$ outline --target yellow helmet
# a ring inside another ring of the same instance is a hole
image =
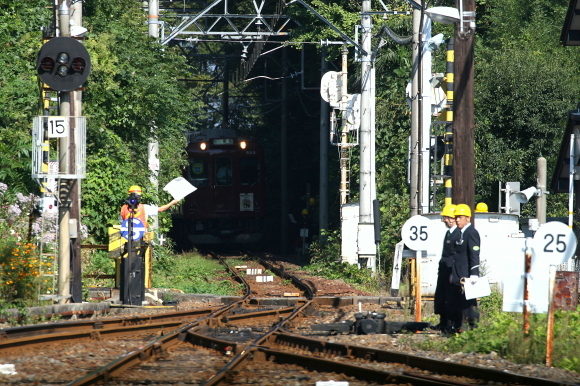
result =
[[[456,205],[452,204],[449,204],[444,207],[441,213],[441,216],[448,217],[455,217],[455,213]]]
[[[140,187],[136,185],[132,185],[128,190],[128,194],[134,193],[137,194],[141,195],[142,193],[142,191]]]
[[[302,215],[308,215],[309,213],[307,209],[303,209],[301,212]]]
[[[458,204],[455,209],[455,217],[463,215],[469,217],[471,217],[471,210],[469,206],[465,204]]]
[[[488,208],[487,204],[481,202],[476,205],[475,212],[478,213],[488,212]]]

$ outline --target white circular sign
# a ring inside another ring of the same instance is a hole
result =
[[[535,258],[532,263],[532,268],[537,268],[538,263],[546,266],[563,264],[572,257],[576,250],[577,240],[571,228],[560,222],[550,222],[540,226],[539,230],[534,235],[532,243]]]
[[[428,245],[433,241],[435,233],[430,227],[432,222],[424,216],[416,215],[407,220],[403,226],[401,233],[403,241],[407,247],[413,250],[420,251],[427,250]]]
[[[121,227],[121,236],[127,240],[131,239],[132,241],[136,241],[141,239],[145,235],[146,231],[145,226],[142,221],[137,218],[133,218],[131,219],[127,219],[122,222]],[[129,236],[129,221],[132,220],[132,232]]]

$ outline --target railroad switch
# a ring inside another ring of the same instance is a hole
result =
[[[360,335],[397,333],[403,331],[413,332],[426,330],[430,327],[429,323],[420,322],[388,321],[385,320],[386,314],[373,312],[364,313],[360,312],[355,314],[355,321],[345,321],[337,323],[321,324],[312,325],[312,331],[327,332],[337,334],[356,334]]]

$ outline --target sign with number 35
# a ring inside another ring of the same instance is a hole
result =
[[[416,215],[406,221],[401,231],[402,239],[406,246],[413,250],[420,251],[427,250],[429,245],[433,240],[433,236],[430,227],[431,223],[429,219],[420,215]]]

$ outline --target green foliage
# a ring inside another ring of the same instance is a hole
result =
[[[143,203],[163,205],[171,199],[167,193],[156,189],[150,184],[147,156],[147,144],[153,136],[159,142],[159,155],[161,168],[158,178],[160,187],[181,174],[185,144],[183,132],[189,121],[194,106],[189,103],[195,90],[187,88],[179,79],[188,77],[188,67],[183,56],[173,48],[163,47],[147,35],[146,15],[140,7],[140,3],[128,0],[107,1],[98,0],[88,3],[83,11],[84,23],[89,30],[86,45],[91,57],[93,67],[84,96],[84,113],[88,116],[87,151],[87,178],[83,188],[83,216],[95,241],[103,243],[106,239],[106,225],[118,223],[119,210],[126,197],[126,189],[136,183],[144,189]],[[160,213],[160,232],[167,232],[169,225],[169,213]]]
[[[312,243],[309,249],[310,255],[310,263],[304,268],[312,274],[335,280],[342,280],[364,290],[371,290],[376,289],[378,283],[376,278],[372,276],[372,272],[368,269],[364,268],[362,269],[355,265],[344,262],[341,262],[340,250],[340,234],[338,230],[331,232],[323,232],[327,237],[327,242],[323,245],[316,241]]]
[[[239,294],[239,285],[235,284],[229,280],[229,276],[217,261],[205,258],[196,252],[192,252],[177,256],[177,255],[170,257],[171,251],[168,249],[163,252],[163,255],[154,261],[153,286],[159,288],[168,288],[179,289],[187,293],[200,293],[222,295],[235,295]],[[171,263],[167,260],[172,259]]]
[[[461,333],[444,340],[437,340],[425,341],[419,345],[422,349],[437,350],[448,352],[470,352],[489,353],[494,352],[505,358],[518,363],[544,363],[546,354],[546,346],[547,316],[543,314],[531,314],[529,334],[524,336],[523,314],[502,312],[502,297],[500,293],[493,290],[491,296],[482,298],[479,303],[479,308],[481,315],[479,327],[473,330]],[[553,365],[562,368],[576,372],[580,371],[580,307],[575,311],[556,311],[555,316],[553,347]]]
[[[476,51],[475,100],[476,183],[477,201],[486,201],[492,208],[497,206],[497,181],[520,181],[523,186],[533,186],[536,181],[536,159],[541,156],[547,158],[549,171],[553,170],[566,121],[568,110],[575,109],[580,88],[580,73],[576,64],[580,58],[580,52],[572,48],[561,48],[558,41],[568,2],[563,0],[554,1],[536,0],[523,3],[516,0],[486,1],[478,28]],[[560,216],[565,215],[564,206],[555,198],[551,198],[549,211]],[[526,215],[535,215],[533,206],[525,206]]]
[[[0,183],[0,303],[12,306],[36,305],[38,294],[50,288],[51,284],[41,280],[40,273],[49,273],[53,271],[51,264],[41,259],[37,246],[39,239],[39,232],[42,219],[35,215],[35,210],[39,198],[33,195],[27,196],[20,193],[11,195],[6,184]]]
[[[2,105],[0,112],[0,180],[21,192],[27,193],[35,188],[30,178],[30,136],[29,132],[33,115],[37,114],[40,93],[36,76],[35,67],[36,54],[42,44],[40,27],[48,23],[50,12],[46,7],[48,2],[42,0],[0,0],[0,78],[0,98]]]

